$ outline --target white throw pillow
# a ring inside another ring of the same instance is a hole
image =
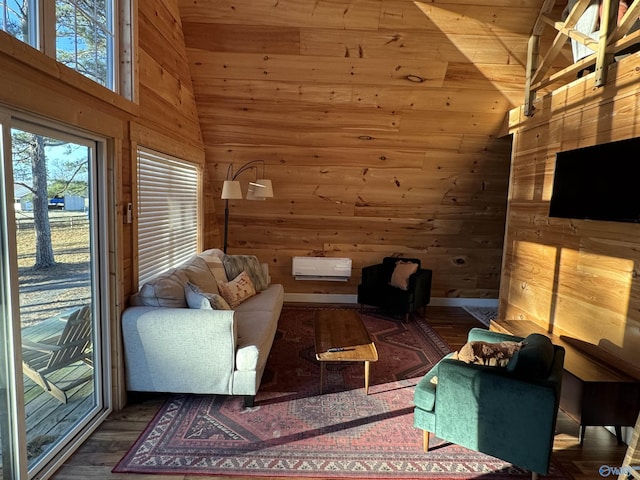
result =
[[[188,306],[192,309],[230,310],[231,308],[222,296],[216,293],[208,293],[204,292],[197,286],[189,282],[188,281],[184,288],[185,295]]]

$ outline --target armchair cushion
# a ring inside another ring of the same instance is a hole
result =
[[[418,270],[419,264],[400,260],[396,262],[389,284],[393,286],[401,289],[406,291],[408,289],[410,276],[414,274]]]
[[[366,266],[362,268],[362,279],[357,291],[358,304],[367,305],[373,305],[392,312],[408,314],[426,306],[430,300],[432,270],[420,268],[420,260],[411,258],[385,257],[380,264]],[[398,275],[405,265],[416,270],[408,277],[406,290],[392,286],[392,278],[398,262],[404,262],[399,266]],[[416,264],[417,268],[412,265]]]

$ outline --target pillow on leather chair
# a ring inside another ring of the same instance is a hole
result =
[[[397,288],[404,290],[408,290],[409,277],[417,271],[419,266],[416,263],[399,260],[395,265],[389,284]]]

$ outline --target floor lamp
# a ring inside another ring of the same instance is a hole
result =
[[[223,247],[224,254],[227,252],[228,227],[229,213],[229,199],[243,199],[240,183],[237,179],[240,174],[248,170],[252,170],[255,176],[255,180],[249,183],[246,199],[251,200],[263,200],[267,198],[273,197],[272,181],[264,178],[265,164],[264,160],[253,160],[242,165],[234,174],[233,169],[233,164],[230,164],[227,171],[226,179],[223,185],[221,199],[225,200],[224,240]],[[262,178],[257,178],[257,173],[258,165],[262,165]]]

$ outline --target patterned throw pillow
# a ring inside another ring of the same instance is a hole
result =
[[[409,277],[413,274],[418,270],[418,264],[413,262],[397,261],[389,283],[393,286],[404,290],[408,290]]]
[[[268,283],[261,265],[257,257],[252,255],[224,255],[223,260],[224,267],[228,278],[234,278],[242,272],[245,271],[249,276],[255,288],[258,292],[268,288]]]
[[[473,341],[465,344],[459,351],[454,353],[453,358],[460,360],[466,363],[504,367],[508,364],[510,360],[523,346],[523,342],[508,341],[496,342]]]
[[[218,282],[218,288],[220,293],[231,307],[234,308],[247,299],[255,295],[256,294],[256,290],[251,279],[247,273],[243,271],[231,281],[227,283],[222,282]]]
[[[231,310],[231,308],[222,296],[216,293],[205,293],[197,286],[189,282],[188,281],[184,288],[186,300],[189,308],[194,309]]]

